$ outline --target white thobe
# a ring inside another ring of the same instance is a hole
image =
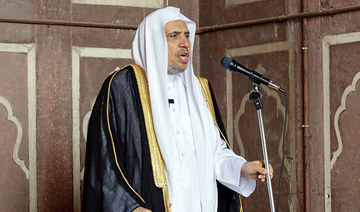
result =
[[[168,88],[169,108],[177,150],[177,154],[172,157],[178,157],[178,162],[173,169],[174,183],[168,187],[173,189],[171,200],[172,206],[171,208],[172,212],[197,211],[203,211],[201,208],[200,189],[199,182],[200,182],[197,162],[191,123],[189,113],[188,103],[186,95],[186,89],[182,78],[180,74],[168,75]],[[213,126],[218,133],[214,155],[215,155],[215,171],[214,176],[219,182],[238,193],[247,197],[254,191],[256,184],[255,180],[240,176],[242,166],[247,160],[235,154],[232,150],[228,149],[226,144],[219,134],[215,122]],[[216,206],[212,211],[217,211],[217,203]]]

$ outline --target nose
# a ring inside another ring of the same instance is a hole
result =
[[[183,36],[179,44],[180,47],[188,49],[190,46],[190,42],[188,37],[184,36]]]

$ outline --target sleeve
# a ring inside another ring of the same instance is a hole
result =
[[[95,103],[89,123],[87,139],[84,180],[83,189],[83,203],[82,211],[132,211],[139,207],[144,206],[144,203],[140,196],[137,192],[141,191],[141,144],[136,143],[132,137],[137,133],[135,129],[138,125],[131,98],[127,97],[122,97],[124,94],[119,95],[119,92],[125,92],[132,96],[131,92],[127,84],[119,85],[115,83],[111,84],[111,75],[104,83]]]
[[[226,143],[219,134],[218,128],[214,124],[214,127],[218,133],[217,138],[216,144],[214,152],[215,156],[215,176],[218,182],[237,193],[247,197],[255,190],[256,185],[256,181],[245,177],[241,177],[241,170],[242,166],[246,161],[244,158],[237,155],[228,147]],[[228,138],[227,137],[225,129],[220,113],[219,109],[217,105],[215,96],[210,83],[208,83],[210,93],[213,104],[216,120],[218,126],[221,131],[224,138]]]
[[[244,158],[237,155],[231,150],[227,146],[224,140],[219,135],[217,140],[215,152],[215,175],[217,180],[222,184],[232,190],[242,195],[243,196],[248,197],[255,189],[256,185],[256,181],[242,176],[241,178],[241,170],[242,166],[246,161]]]

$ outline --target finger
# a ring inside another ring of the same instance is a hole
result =
[[[273,175],[273,169],[271,164],[269,162],[270,175]]]
[[[266,182],[266,175],[258,175],[258,180],[260,180],[262,182]]]
[[[265,179],[266,177],[266,175],[260,175],[262,174],[258,175],[258,179]]]
[[[273,178],[273,174],[269,174],[271,180]]]
[[[267,174],[267,169],[265,167],[265,162],[264,161],[260,162],[262,163],[262,168],[263,170],[262,171],[258,170],[257,171],[262,174]],[[269,168],[269,174],[271,177],[272,179],[273,173],[273,169],[271,164],[269,163],[268,162]]]
[[[263,168],[260,168],[262,169],[258,172],[264,175],[266,175],[268,173],[267,169]]]
[[[267,182],[266,181],[267,176],[265,175],[260,175],[258,176],[258,180],[259,180],[263,183]],[[271,180],[273,176],[270,176],[270,178]]]
[[[257,172],[261,174],[266,174],[267,172],[267,170],[259,164],[259,166],[254,166],[254,170]]]
[[[259,180],[266,179],[267,175],[267,173],[263,174],[259,174],[258,177]],[[271,180],[273,177],[273,175],[271,174],[269,174]]]
[[[261,179],[260,177],[261,182],[264,182],[262,183],[266,182],[266,176],[265,175],[261,175]]]
[[[273,169],[271,164],[269,164],[269,168],[270,170],[269,169],[270,172],[269,174],[272,180],[273,177]]]

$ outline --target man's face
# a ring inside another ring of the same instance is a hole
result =
[[[167,38],[168,50],[168,74],[174,74],[183,72],[186,68],[189,60],[190,43],[189,38],[189,32],[186,23],[180,20],[175,20],[166,24],[165,29],[165,33]]]

